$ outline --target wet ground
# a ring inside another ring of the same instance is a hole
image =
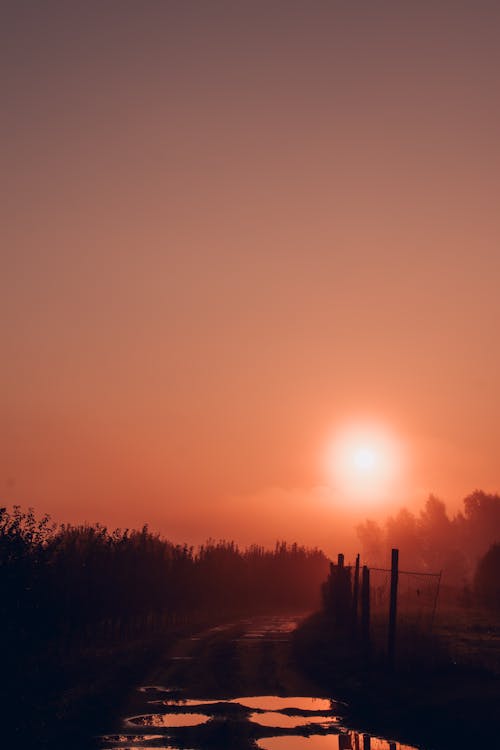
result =
[[[345,705],[331,697],[323,695],[294,669],[290,656],[290,637],[300,619],[293,617],[260,617],[234,624],[217,627],[179,641],[155,669],[149,684],[137,686],[131,697],[125,714],[108,733],[96,738],[101,750],[115,749],[174,748],[202,750],[322,750],[414,750],[405,745],[359,732],[344,724]]]

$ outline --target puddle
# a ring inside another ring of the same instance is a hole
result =
[[[169,698],[169,699],[149,701],[149,704],[170,706],[171,707],[194,707],[206,705],[213,705],[222,702],[228,702],[217,699],[191,699]]]
[[[339,741],[339,735],[314,735],[309,737],[293,736],[288,735],[286,736],[269,738],[257,741],[257,747],[263,750],[342,750]]]
[[[309,697],[283,697],[271,695],[259,696],[239,697],[228,700],[219,698],[205,699],[171,697],[148,702],[152,704],[186,708],[208,705],[214,705],[218,703],[237,704],[249,709],[267,712],[272,711],[285,711],[290,715],[294,710],[299,713],[306,712],[324,713],[337,709],[337,704],[329,699]]]
[[[351,744],[340,745],[342,750],[348,750],[353,749],[359,746],[360,750],[418,750],[414,747],[394,741],[392,741],[364,734],[360,734],[356,732],[350,732],[345,736],[351,739]]]
[[[257,747],[261,750],[418,750],[411,746],[354,732],[345,732],[340,734],[314,735],[307,737],[289,735],[285,736],[262,739],[257,742]]]
[[[295,709],[299,711],[311,711],[327,712],[332,710],[332,703],[329,699],[308,697],[283,697],[271,695],[266,696],[258,696],[242,697],[233,699],[229,702],[240,704],[251,709],[258,709],[264,711],[281,711],[287,709]]]
[[[297,619],[288,619],[280,618],[272,619],[267,618],[260,624],[253,621],[249,621],[248,625],[242,637],[243,640],[248,640],[265,639],[270,638],[274,640],[277,636],[289,634],[296,629],[297,623]]]
[[[166,714],[149,714],[137,716],[126,719],[126,724],[133,724],[143,726],[161,727],[176,728],[181,727],[196,726],[207,722],[211,718],[203,714],[195,713],[168,713]]]
[[[280,728],[294,728],[301,727],[312,724],[320,724],[324,726],[332,724],[336,721],[335,717],[326,715],[318,716],[319,715],[305,716],[292,716],[276,712],[266,712],[262,713],[254,713],[249,716],[250,720],[262,726]]]

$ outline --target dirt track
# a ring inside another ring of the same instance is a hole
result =
[[[342,724],[343,705],[322,693],[294,668],[291,649],[291,635],[301,618],[296,616],[259,617],[213,628],[177,641],[154,668],[147,682],[133,691],[125,711],[99,743],[101,748],[177,747],[182,748],[230,748],[234,750],[286,750],[280,742],[285,742],[287,750],[335,750],[371,745],[369,739],[345,728]],[[380,750],[386,750],[383,743],[376,746]]]

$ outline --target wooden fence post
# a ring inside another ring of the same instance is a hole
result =
[[[367,663],[370,657],[370,569],[364,564],[362,571],[362,587],[361,592],[362,596],[361,623],[361,632],[364,656]]]
[[[391,576],[390,599],[388,638],[388,662],[389,668],[394,668],[395,652],[396,631],[397,611],[398,574],[398,568],[399,550],[393,547],[391,555]]]
[[[332,614],[334,623],[337,628],[346,629],[347,634],[351,622],[352,604],[351,575],[351,566],[346,567],[344,563],[344,555],[339,552],[337,566],[330,562],[330,574],[328,579],[322,587],[325,609]]]
[[[352,606],[352,629],[353,637],[356,638],[357,636],[358,624],[358,610],[359,588],[359,578],[360,560],[360,556],[361,555],[357,554],[355,565],[354,579],[353,583]]]

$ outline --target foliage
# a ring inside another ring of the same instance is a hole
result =
[[[480,560],[477,566],[474,578],[474,587],[476,595],[479,601],[494,610],[500,611],[500,542],[491,546],[487,552]]]
[[[326,575],[329,564],[321,551],[281,542],[272,551],[255,546],[241,551],[234,542],[210,540],[198,549],[173,543],[144,527],[140,530],[109,530],[103,525],[54,526],[47,515],[37,521],[32,510],[24,512],[16,506],[11,513],[5,508],[0,509],[0,634],[7,645],[33,649],[50,640],[61,643],[95,633],[98,628],[110,633],[123,632],[124,627],[139,629],[166,616],[173,618],[210,618],[289,608],[313,608],[318,604],[320,584]]]
[[[471,577],[479,559],[486,551],[490,545],[500,540],[500,496],[476,490],[464,499],[464,511],[451,518],[447,515],[446,505],[432,494],[419,514],[413,514],[404,507],[394,516],[387,519],[384,525],[368,520],[358,526],[357,530],[365,560],[372,565],[385,566],[390,558],[390,549],[397,546],[400,550],[400,560],[402,569],[433,572],[443,571],[445,582],[455,586],[464,586]]]

